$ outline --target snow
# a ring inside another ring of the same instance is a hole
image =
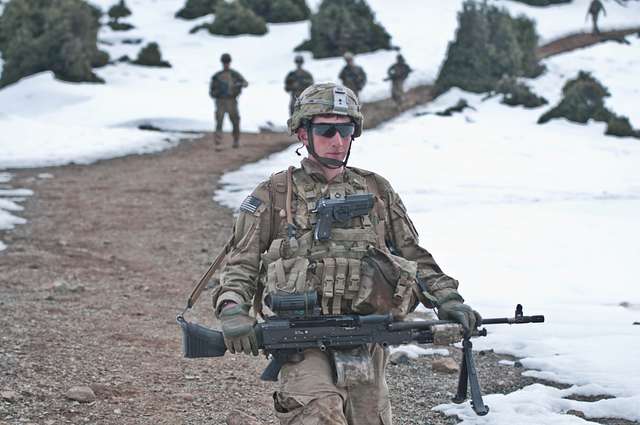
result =
[[[454,89],[426,107],[416,108],[376,130],[368,130],[354,145],[351,164],[377,171],[389,179],[402,196],[421,235],[422,244],[433,252],[444,269],[461,281],[461,290],[467,301],[486,317],[510,316],[516,303],[524,303],[526,314],[546,314],[547,323],[517,326],[490,326],[488,337],[474,341],[475,349],[490,348],[519,358],[529,376],[570,385],[566,390],[538,383],[507,395],[486,395],[490,415],[477,418],[467,404],[436,407],[468,424],[576,424],[589,422],[565,412],[572,409],[583,411],[588,418],[614,417],[640,421],[639,331],[640,309],[621,307],[620,302],[639,304],[640,204],[640,141],[605,136],[602,122],[579,125],[557,119],[540,127],[535,121],[548,107],[531,110],[502,106],[496,98],[487,99]],[[142,45],[122,44],[124,38],[159,42],[164,58],[174,64],[172,69],[152,69],[122,63],[95,70],[108,84],[72,84],[55,80],[47,71],[0,90],[0,169],[37,167],[92,162],[124,155],[152,153],[175,146],[185,130],[210,131],[213,125],[213,105],[207,94],[209,76],[219,69],[219,54],[230,51],[234,66],[251,83],[240,98],[243,130],[254,131],[268,120],[282,126],[286,119],[288,98],[282,87],[283,76],[293,67],[294,47],[308,37],[308,23],[270,24],[267,36],[213,37],[203,32],[189,36],[189,29],[211,17],[189,22],[172,18],[184,0],[128,0],[133,16],[127,18],[137,29],[119,34],[104,26],[99,36],[113,60],[125,54],[133,58]],[[462,1],[402,0],[402,7],[387,0],[368,1],[415,72],[410,75],[408,87],[433,81],[457,26],[456,16]],[[636,128],[640,127],[638,75],[640,70],[640,40],[633,36],[630,45],[607,43],[547,59],[548,73],[528,83],[554,105],[560,98],[562,85],[580,70],[592,71],[612,92],[606,103],[615,113],[627,115]],[[548,41],[570,32],[591,29],[584,17],[589,0],[575,0],[570,4],[544,8],[529,7],[516,2],[492,0],[513,12],[535,17],[542,39]],[[216,199],[235,209],[256,183],[298,161],[293,147],[224,176]],[[366,101],[388,95],[388,84],[381,81],[396,54],[395,50],[358,55],[355,61],[366,69],[370,80],[361,97]],[[26,221],[12,214],[21,211],[19,203],[32,193],[10,187],[11,174],[0,172],[0,229],[9,229]],[[625,8],[607,1],[607,16],[601,20],[601,28],[640,26],[640,2],[632,2]],[[318,81],[334,80],[344,62],[340,59],[313,60],[305,52],[306,66]],[[432,114],[454,104],[463,97],[475,108],[446,119]],[[589,403],[565,398],[571,395],[608,395],[616,398]],[[138,130],[140,124],[151,124],[174,132],[161,133]],[[412,355],[441,354],[407,346]],[[112,0],[96,1],[105,10]]]

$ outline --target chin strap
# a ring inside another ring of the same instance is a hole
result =
[[[352,134],[348,151],[344,161],[340,161],[332,158],[328,158],[320,157],[316,152],[314,147],[312,126],[309,122],[305,127],[307,132],[308,142],[307,150],[320,164],[327,168],[332,169],[337,169],[342,167],[346,167],[349,158],[352,145],[354,138]]]

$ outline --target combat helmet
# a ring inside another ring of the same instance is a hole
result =
[[[294,59],[294,61],[296,64],[300,64],[304,63],[304,59],[302,55],[296,55]]]
[[[230,54],[226,53],[223,53],[220,58],[220,61],[223,63],[229,63],[231,62],[231,58]]]
[[[363,117],[359,100],[353,91],[345,86],[330,82],[313,84],[305,89],[296,100],[293,112],[287,123],[290,134],[294,135],[299,128],[304,126],[307,130],[309,143],[307,148],[310,154],[322,164],[330,168],[338,168],[346,165],[350,151],[344,161],[319,157],[315,151],[313,144],[313,133],[311,129],[311,123],[314,116],[329,114],[341,115],[350,117],[355,126],[352,140],[361,135],[363,124]]]

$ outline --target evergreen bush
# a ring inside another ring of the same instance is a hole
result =
[[[145,66],[156,67],[171,67],[171,64],[169,62],[162,60],[162,57],[159,46],[156,42],[150,42],[140,50],[138,54],[136,59],[132,63],[139,65]]]
[[[240,0],[243,5],[251,10],[257,15],[272,23],[295,22],[308,19],[310,15],[310,11],[305,0]]]
[[[375,21],[375,16],[365,0],[323,0],[317,13],[311,16],[311,22],[310,39],[295,47],[295,51],[310,50],[315,58],[338,57],[349,51],[355,54],[391,48],[390,41],[391,37],[382,25]]]
[[[257,15],[250,9],[242,5],[239,0],[235,0],[232,2],[221,2],[217,5],[216,10],[215,18],[213,23],[198,25],[189,32],[194,33],[202,29],[207,29],[211,34],[218,35],[238,35],[245,34],[262,35],[267,32],[267,28],[265,20],[261,17]]]
[[[517,81],[517,79],[513,77],[503,77],[498,83],[496,87],[496,92],[502,94],[503,96],[501,103],[511,106],[516,106],[521,105],[527,108],[535,108],[546,104],[549,102],[543,97],[537,96],[526,84]]]
[[[119,19],[127,17],[132,15],[130,9],[126,5],[124,0],[120,0],[117,4],[108,9],[108,16],[112,19],[107,23],[111,29],[115,31],[127,31],[131,29],[136,28],[131,24],[123,22],[119,22]]]
[[[215,13],[215,8],[219,0],[187,0],[185,6],[177,12],[176,12],[175,16],[179,18],[190,20],[198,18],[210,14]]]
[[[590,119],[606,122],[611,118],[611,112],[607,110],[604,104],[604,98],[610,96],[609,90],[597,80],[588,72],[580,71],[576,78],[568,81],[562,88],[563,98],[559,104],[541,116],[537,123],[543,124],[554,118],[565,118],[572,122],[585,123]]]
[[[120,0],[117,4],[109,8],[108,15],[114,22],[118,22],[119,18],[124,18],[129,16],[132,14],[130,10],[126,5],[124,0]]]
[[[634,130],[630,123],[629,119],[627,117],[614,115],[608,121],[606,130],[604,134],[620,137],[631,137],[640,138],[640,130]]]
[[[563,87],[563,98],[557,106],[548,111],[539,118],[538,123],[542,124],[556,118],[565,118],[571,122],[586,123],[590,120],[608,123],[605,134],[623,137],[633,137],[640,138],[640,131],[634,130],[627,117],[617,115],[605,107],[604,99],[610,96],[608,89],[588,72],[580,71],[577,77],[568,81]]]
[[[503,76],[523,76],[532,77],[540,74],[543,70],[536,57],[535,52],[538,40],[534,22],[523,16],[513,19],[505,9],[489,5],[485,2],[479,4],[473,0],[466,0],[463,4],[463,9],[458,15],[459,23],[455,40],[449,43],[447,54],[436,81],[435,92],[439,94],[454,86],[473,92],[483,92],[492,90]]]
[[[107,64],[109,55],[97,48],[97,33],[99,28],[100,10],[81,0],[12,0],[4,5],[4,12],[0,17],[0,50],[3,56],[4,64],[0,81],[0,87],[11,84],[26,76],[49,70],[59,79],[72,82],[105,82],[92,72],[92,67]]]

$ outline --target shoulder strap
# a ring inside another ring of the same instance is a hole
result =
[[[220,266],[227,254],[229,253],[234,242],[234,235],[232,235],[218,255],[193,289],[187,301],[186,307],[181,315],[182,315],[194,305],[212,276]]]
[[[275,173],[271,175],[269,185],[269,190],[271,206],[270,233],[269,243],[274,240],[279,229],[279,225],[283,218],[279,215],[281,211],[286,211],[288,186],[291,184],[288,180],[288,175],[287,171],[280,171],[282,172]]]

